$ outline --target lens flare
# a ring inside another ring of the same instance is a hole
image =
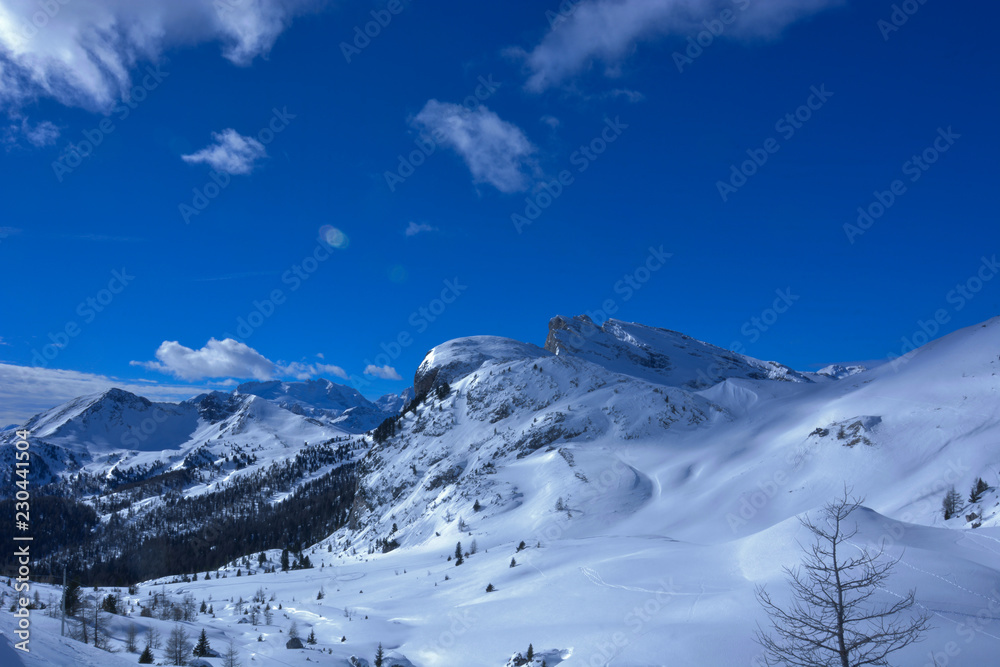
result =
[[[401,283],[406,281],[407,277],[407,272],[405,268],[400,265],[396,265],[390,269],[389,274],[389,278],[392,282]]]
[[[342,249],[346,248],[349,244],[349,240],[346,234],[337,228],[329,225],[324,225],[320,230],[320,239],[325,243],[333,248]]]

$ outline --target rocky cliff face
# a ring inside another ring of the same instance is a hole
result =
[[[585,359],[613,371],[659,383],[696,389],[706,388],[728,378],[767,379],[799,382],[813,382],[809,374],[800,373],[778,363],[759,360],[699,341],[679,332],[611,319],[598,326],[586,315],[569,318],[558,316],[550,320],[545,349],[553,354]]]

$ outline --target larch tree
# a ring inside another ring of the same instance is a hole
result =
[[[844,496],[824,506],[822,521],[815,522],[807,518],[800,520],[815,538],[814,544],[807,548],[801,567],[785,569],[793,600],[785,606],[776,603],[763,587],[757,587],[757,598],[770,617],[771,625],[769,632],[758,627],[757,642],[763,646],[766,665],[784,665],[788,667],[835,667],[888,666],[890,655],[918,641],[929,627],[929,616],[925,613],[913,613],[915,590],[893,600],[883,600],[886,580],[899,559],[888,558],[880,548],[877,552],[851,542],[858,532],[858,525],[848,526],[851,515],[859,508],[862,500],[849,498],[849,490],[845,490]]]

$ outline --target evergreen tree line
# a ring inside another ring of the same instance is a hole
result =
[[[385,442],[396,434],[398,429],[398,422],[408,413],[414,410],[426,400],[428,393],[425,391],[415,396],[411,401],[406,404],[401,412],[397,415],[387,418],[375,428],[370,431],[373,441],[380,444]],[[439,398],[443,398],[450,390],[445,382],[443,395],[440,386],[438,389],[438,394]]]
[[[305,448],[295,458],[240,477],[219,490],[188,499],[175,490],[165,493],[162,504],[143,514],[114,513],[106,523],[98,523],[95,511],[86,504],[59,497],[35,497],[33,506],[49,507],[48,519],[33,522],[36,538],[33,547],[36,573],[61,575],[63,564],[85,585],[112,586],[178,573],[213,570],[249,552],[288,547],[297,550],[328,535],[345,523],[357,489],[356,464],[346,463],[323,476],[302,485],[284,501],[273,506],[265,500],[275,494],[290,491],[296,481],[326,465],[350,459],[349,445],[332,448],[321,445]],[[0,535],[9,540],[10,526],[3,524]],[[14,566],[6,555],[4,567]]]
[[[55,496],[33,496],[31,502],[31,552],[32,556],[50,554],[79,545],[89,540],[92,531],[99,523],[98,514],[88,505],[71,499]],[[17,576],[16,559],[13,555],[13,549],[5,549],[0,559],[0,566],[5,576]],[[0,539],[5,544],[14,544],[14,520],[0,522]],[[15,499],[0,500],[0,516],[13,518],[15,514]]]

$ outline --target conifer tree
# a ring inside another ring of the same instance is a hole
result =
[[[962,499],[960,494],[952,487],[945,496],[942,505],[943,515],[945,520],[951,519],[961,511]]]
[[[969,498],[969,503],[974,504],[980,502],[983,496],[990,488],[988,484],[980,477],[973,486]]]
[[[196,645],[192,653],[196,656],[203,657],[210,655],[211,648],[210,647],[205,630],[203,628]]]

